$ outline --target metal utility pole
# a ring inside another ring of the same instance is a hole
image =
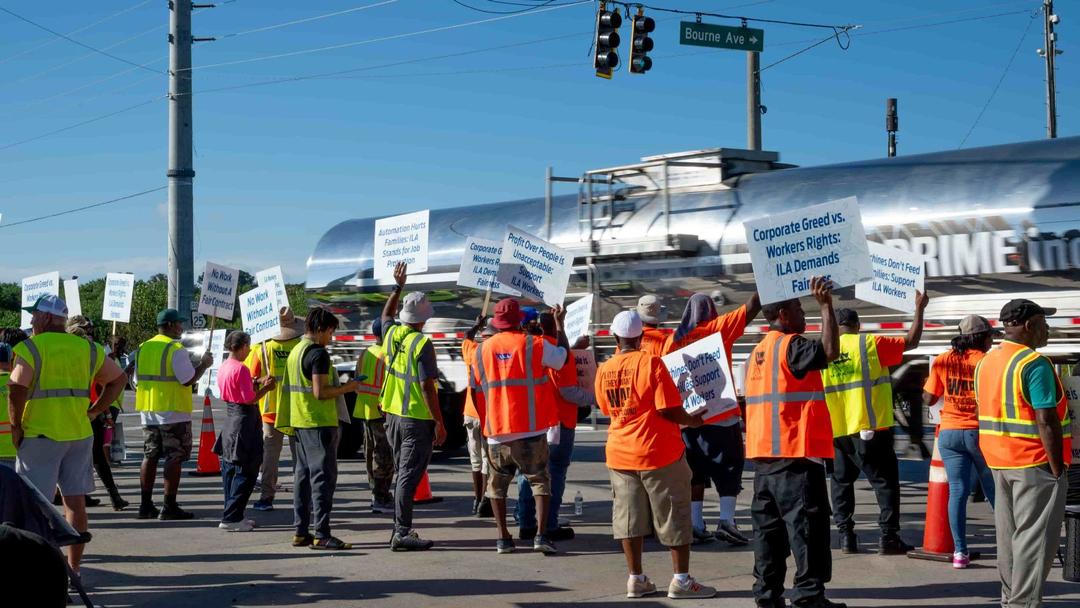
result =
[[[759,60],[759,53],[755,51],[747,51],[747,148],[751,150],[762,150],[761,126],[761,112]]]
[[[898,123],[897,98],[887,98],[886,127],[888,135],[888,157],[896,157],[896,133],[898,130]]]
[[[193,177],[192,129],[191,26],[192,4],[190,0],[169,0],[170,13],[169,116],[168,190],[168,307],[177,309],[184,318],[190,318],[194,282],[193,235]]]
[[[1044,47],[1038,50],[1038,54],[1043,57],[1045,61],[1047,96],[1047,138],[1057,138],[1056,92],[1055,77],[1055,58],[1062,52],[1056,49],[1057,36],[1054,27],[1061,20],[1053,11],[1053,0],[1043,0],[1044,24]]]

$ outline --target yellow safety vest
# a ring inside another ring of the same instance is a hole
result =
[[[386,374],[385,367],[386,352],[383,346],[376,344],[367,348],[361,357],[360,374],[367,377],[361,382],[357,392],[356,402],[353,413],[354,418],[365,420],[375,420],[383,417],[379,401]]]
[[[248,367],[253,370],[255,366],[253,361],[259,361],[260,375],[270,374],[278,381],[274,390],[266,394],[260,401],[260,410],[263,416],[271,416],[277,413],[277,404],[283,399],[285,370],[289,356],[294,347],[300,343],[300,337],[282,342],[271,340],[266,341],[265,346],[266,357],[270,360],[268,365],[263,359],[263,346],[257,345],[253,347],[249,356]]]
[[[433,419],[425,400],[423,385],[419,377],[419,361],[421,350],[431,340],[422,333],[406,325],[393,325],[384,331],[383,344],[386,350],[387,371],[380,396],[380,400],[385,412],[404,417],[425,420]]]
[[[33,377],[27,401],[22,416],[22,426],[27,437],[43,436],[56,441],[75,441],[91,437],[93,433],[87,414],[90,404],[90,385],[104,363],[105,354],[102,346],[75,335],[58,332],[44,332],[22,342],[13,348],[13,352],[33,369]]]
[[[827,405],[830,412],[834,437],[848,436],[864,430],[875,430],[891,428],[894,423],[892,390],[889,369],[880,365],[874,335],[844,334],[840,336],[840,357],[821,372]]]
[[[159,334],[142,344],[136,354],[136,410],[154,412],[174,412],[192,413],[192,386],[185,386],[176,378],[172,358],[175,352],[183,349],[181,343],[167,336]]]
[[[9,372],[0,372],[0,458],[15,458],[17,453],[11,437],[12,429],[9,418],[7,405],[8,389],[7,387],[10,376]]]
[[[281,429],[328,427],[337,427],[338,423],[336,398],[319,400],[314,397],[312,381],[306,378],[302,372],[302,361],[307,351],[316,344],[305,336],[290,353],[287,360],[284,382],[288,399],[283,399],[278,405],[275,427]],[[332,372],[330,378],[337,378]]]

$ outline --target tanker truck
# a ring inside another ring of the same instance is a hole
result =
[[[428,271],[410,277],[408,288],[427,291],[437,314],[425,327],[439,353],[444,411],[458,418],[467,375],[458,349],[463,332],[481,311],[485,293],[455,285],[466,236],[500,240],[509,223],[569,250],[576,258],[565,302],[592,296],[594,348],[600,361],[614,348],[605,327],[617,312],[634,306],[641,294],[657,294],[669,308],[673,328],[687,299],[695,292],[709,293],[722,311],[745,302],[756,288],[742,222],[754,218],[852,196],[857,198],[868,239],[921,254],[926,260],[927,290],[931,297],[922,347],[909,353],[909,365],[894,371],[894,382],[917,394],[929,357],[946,349],[961,316],[977,313],[995,321],[1003,303],[1024,296],[1059,310],[1049,321],[1053,331],[1046,352],[1062,363],[1074,362],[1080,346],[1080,136],[812,167],[781,164],[778,152],[717,148],[646,157],[633,164],[586,170],[569,178],[546,173],[542,198],[430,210]],[[374,217],[345,220],[324,233],[308,261],[306,288],[310,304],[328,307],[343,323],[334,340],[334,355],[341,370],[351,370],[358,352],[371,341],[370,322],[380,314],[391,285],[376,279],[373,270]],[[837,290],[837,305],[858,309],[866,331],[903,332],[910,319],[898,312],[855,300],[853,287]],[[734,347],[735,375],[765,328],[761,318]],[[398,214],[390,200],[378,215]]]

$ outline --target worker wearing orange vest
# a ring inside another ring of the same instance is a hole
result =
[[[736,500],[742,488],[742,474],[745,462],[745,454],[738,407],[708,418],[699,428],[682,428],[682,437],[687,448],[686,457],[693,473],[691,511],[695,543],[710,542],[715,538],[736,546],[745,546],[750,542],[738,528],[735,519]],[[679,325],[664,344],[663,356],[716,334],[721,335],[730,369],[734,342],[743,336],[746,326],[754,320],[760,310],[760,299],[756,291],[746,304],[723,315],[718,314],[714,300],[706,294],[694,294],[688,301]],[[714,532],[708,532],[703,513],[705,488],[712,483],[719,497],[720,517]]]
[[[463,415],[463,424],[466,430],[467,448],[469,455],[474,497],[472,514],[478,517],[489,517],[493,516],[490,500],[484,495],[489,471],[486,446],[482,431],[483,417],[476,405],[478,399],[475,395],[476,390],[471,380],[476,359],[476,353],[480,343],[477,339],[477,333],[481,333],[481,339],[485,339],[495,334],[496,330],[490,324],[484,316],[480,316],[472,327],[467,331],[461,347],[462,357],[465,363],[469,379],[467,387]]]
[[[840,354],[838,330],[833,311],[830,282],[815,276],[811,281],[811,292],[821,307],[822,325],[821,340],[809,340],[801,335],[806,329],[805,314],[798,298],[769,304],[762,309],[771,329],[753,350],[747,363],[745,389],[746,411],[746,453],[755,466],[754,493],[751,509],[755,535],[754,598],[758,607],[782,607],[787,556],[794,553],[796,564],[792,604],[801,608],[846,608],[844,604],[832,602],[825,597],[825,585],[831,578],[829,502],[824,461],[833,457],[832,427],[820,372]]]
[[[659,299],[655,295],[647,294],[639,298],[636,309],[643,325],[643,333],[641,337],[641,351],[653,356],[660,357],[665,355],[664,349],[668,336],[660,329],[660,325],[667,319],[668,313],[667,307],[662,305]]]
[[[996,500],[994,509],[1002,606],[1042,606],[1043,587],[1059,546],[1065,507],[1068,466],[1071,448],[1071,425],[1066,394],[1050,360],[1034,350],[1048,344],[1049,327],[1045,318],[1057,312],[1055,308],[1044,308],[1029,300],[1017,299],[1006,303],[998,317],[1004,326],[1005,340],[982,358],[975,369],[975,387],[979,421],[979,447],[994,477]]]
[[[569,347],[563,328],[565,309],[559,306],[554,307],[558,344],[551,344],[541,337],[527,334],[521,330],[523,314],[518,301],[508,297],[497,304],[492,324],[499,333],[484,341],[477,351],[472,381],[481,399],[480,408],[485,415],[484,428],[491,471],[488,493],[493,505],[498,533],[496,549],[500,554],[513,552],[514,545],[506,525],[506,499],[508,487],[519,469],[532,486],[538,521],[538,532],[533,541],[533,550],[547,554],[556,553],[556,548],[546,536],[550,494],[549,457],[547,430],[559,422],[554,396],[554,388],[546,369],[560,370],[569,360]]]

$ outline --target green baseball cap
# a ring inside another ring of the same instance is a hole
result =
[[[183,322],[183,318],[177,310],[169,308],[171,309],[165,309],[159,312],[156,318],[156,322],[157,326],[161,326],[175,322]]]

